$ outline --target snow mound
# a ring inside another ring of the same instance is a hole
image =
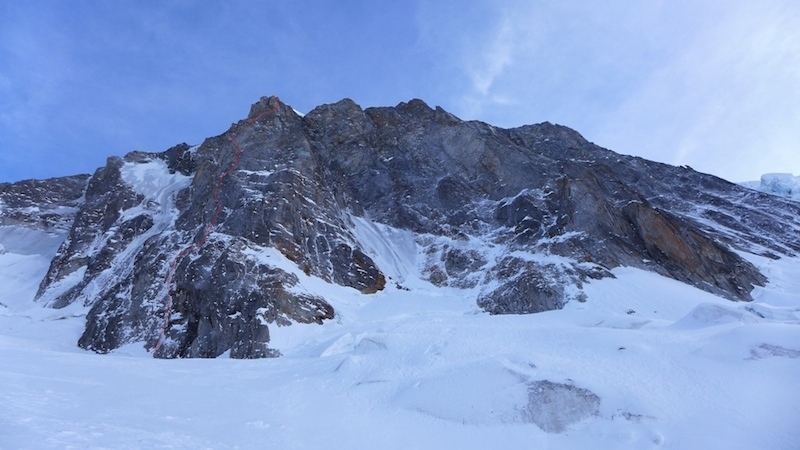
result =
[[[395,401],[400,407],[427,415],[465,425],[496,425],[506,423],[519,423],[524,421],[522,417],[522,407],[528,403],[526,379],[508,370],[496,361],[474,362],[419,379],[410,386],[400,392]]]
[[[701,328],[726,324],[749,323],[757,322],[756,317],[748,311],[741,311],[736,309],[713,304],[700,304],[684,317],[675,323],[673,327],[680,328]]]
[[[744,362],[770,358],[785,358],[789,360],[800,358],[800,330],[795,324],[763,322],[758,326],[749,325],[743,326],[738,326],[708,335],[702,340],[702,344],[693,352],[694,355],[727,363],[736,362]],[[795,362],[793,367],[798,368]]]
[[[496,360],[487,360],[449,369],[419,380],[400,392],[395,402],[401,407],[437,418],[466,425],[493,425],[519,423],[531,423],[548,433],[562,433],[572,425],[590,417],[599,416],[600,397],[587,389],[547,380],[530,380],[526,375],[510,369]]]

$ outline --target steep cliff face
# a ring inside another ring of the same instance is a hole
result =
[[[766,280],[737,250],[774,257],[800,253],[800,204],[761,194],[685,168],[667,166],[617,154],[586,141],[576,131],[547,123],[508,130],[459,119],[439,108],[432,109],[420,100],[365,111],[349,99],[319,107],[302,117],[273,96],[256,102],[247,118],[195,148],[182,144],[160,154],[134,152],[123,158],[112,158],[92,176],[68,236],[41,285],[37,298],[53,308],[79,302],[91,307],[79,346],[103,353],[128,343],[144,341],[157,357],[216,357],[228,351],[232,358],[276,357],[280,349],[269,348],[270,330],[295,323],[317,323],[334,318],[335,310],[321,295],[306,291],[299,278],[313,277],[370,295],[387,287],[404,288],[397,270],[386,266],[384,251],[367,242],[359,229],[364,223],[412,234],[418,264],[409,269],[433,284],[461,288],[485,310],[495,314],[539,312],[562,307],[567,301],[584,301],[582,286],[587,280],[611,276],[610,268],[626,265],[651,270],[732,300],[749,300],[752,288]]]
[[[85,201],[66,240],[42,283],[38,298],[50,306],[61,307],[79,300],[91,309],[87,318],[87,328],[78,345],[102,353],[134,341],[145,341],[162,357],[214,357],[230,350],[231,357],[264,357],[278,354],[267,346],[270,337],[267,324],[314,323],[333,317],[333,309],[321,298],[296,290],[297,276],[270,263],[266,249],[277,249],[274,259],[287,259],[306,273],[369,293],[383,287],[384,279],[369,257],[356,247],[346,228],[344,212],[323,184],[314,178],[316,164],[302,138],[302,120],[288,107],[274,100],[255,105],[250,119],[239,123],[225,134],[194,148],[182,144],[162,154],[131,153],[124,158],[113,158],[93,175],[86,192]]]

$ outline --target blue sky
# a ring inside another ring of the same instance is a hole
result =
[[[391,105],[417,97],[466,119],[477,119],[505,127],[548,121],[572,127],[597,144],[613,150],[673,164],[681,164],[734,181],[754,180],[766,172],[791,172],[800,176],[800,2],[793,0],[742,0],[476,1],[157,1],[117,2],[0,0],[0,182],[92,172],[110,156],[134,150],[161,151],[183,141],[194,144],[225,131],[231,123],[245,117],[250,105],[263,95],[275,95],[302,112],[349,96],[363,107]]]

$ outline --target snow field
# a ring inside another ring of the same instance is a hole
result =
[[[251,255],[297,274],[302,290],[327,297],[337,311],[337,318],[322,325],[270,326],[272,347],[282,350],[282,358],[261,360],[155,360],[137,343],[102,356],[80,350],[74,345],[82,331],[84,310],[75,306],[56,311],[30,302],[55,248],[39,248],[40,254],[25,255],[5,241],[10,232],[0,228],[0,243],[9,250],[0,256],[0,394],[0,448],[319,448],[366,449],[573,448],[668,449],[748,448],[796,449],[800,436],[800,260],[748,257],[770,277],[770,285],[755,292],[755,303],[734,303],[652,273],[626,267],[613,270],[616,278],[593,281],[586,286],[587,303],[571,302],[562,310],[530,315],[489,316],[476,308],[474,291],[435,287],[418,278],[419,251],[408,234],[363,221],[357,228],[356,237],[391,278],[386,290],[369,296],[304,275],[279,253],[268,249]],[[595,405],[588,391],[600,400]]]

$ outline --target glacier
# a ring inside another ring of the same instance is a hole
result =
[[[769,173],[761,176],[760,181],[752,181],[740,183],[742,185],[749,188],[774,195],[788,198],[793,200],[800,201],[800,176],[795,176],[789,173]]]

